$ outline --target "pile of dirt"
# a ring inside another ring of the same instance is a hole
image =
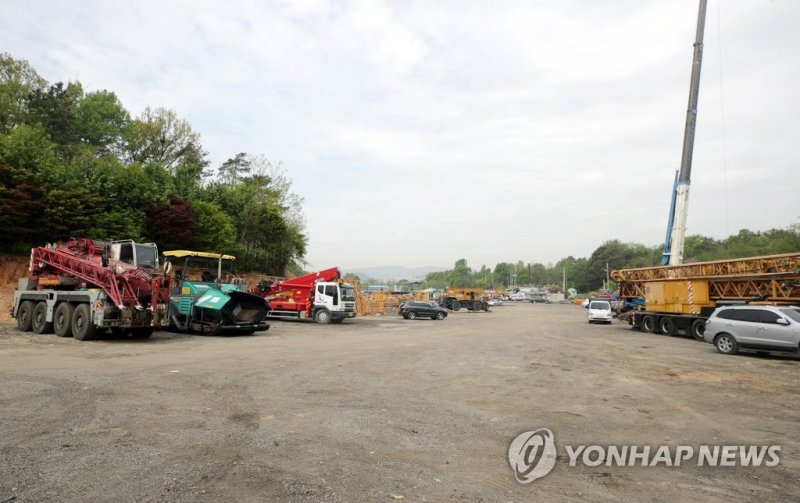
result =
[[[19,279],[27,274],[29,263],[29,256],[0,254],[0,322],[8,322],[13,321],[10,312],[13,300],[13,295]]]

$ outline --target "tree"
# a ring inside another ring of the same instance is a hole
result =
[[[472,270],[468,267],[466,259],[461,259],[457,260],[450,276],[450,286],[456,288],[467,288],[473,286]]]
[[[40,124],[47,132],[50,138],[57,146],[63,155],[69,155],[69,147],[78,141],[76,125],[76,113],[79,101],[83,98],[83,90],[80,83],[69,82],[66,86],[60,81],[43,89],[34,89],[27,98],[28,118],[26,122],[30,124]]]
[[[152,109],[147,107],[140,117],[132,122],[127,145],[127,154],[130,161],[142,164],[154,163],[162,166],[173,174],[180,164],[187,164],[201,169],[208,165],[206,158],[207,154],[200,145],[200,135],[193,130],[188,122],[178,118],[174,111],[163,108]]]
[[[47,84],[30,65],[26,60],[17,60],[7,53],[0,53],[0,132],[9,132],[15,127],[25,122],[26,108],[26,98],[34,92],[43,89]]]
[[[124,108],[117,97],[113,92],[103,90],[86,94],[77,104],[75,112],[75,132],[77,139],[89,145],[97,147],[99,153],[116,153],[121,154],[124,140],[127,135],[131,120],[128,112]]]
[[[0,227],[3,231],[0,235],[0,243],[7,245],[19,244],[23,247],[34,242],[40,233],[44,217],[44,206],[41,200],[44,193],[41,187],[35,184],[16,182],[14,174],[9,165],[0,162]]]
[[[147,224],[147,232],[161,250],[165,250],[190,247],[194,238],[194,216],[190,207],[184,200],[175,195],[170,194],[168,204],[157,203],[151,206],[146,212]]]
[[[195,232],[194,239],[197,246],[203,251],[215,251],[219,253],[226,253],[233,248],[235,229],[231,217],[226,213],[217,205],[213,203],[201,201],[197,201],[192,204],[192,210],[195,220]]]
[[[218,179],[220,183],[227,185],[234,185],[250,174],[251,170],[251,162],[246,153],[239,153],[233,158],[229,159],[222,163],[218,170]]]

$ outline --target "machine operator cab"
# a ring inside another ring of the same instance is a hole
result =
[[[172,261],[172,270],[174,274],[174,284],[181,294],[186,295],[194,294],[209,288],[215,288],[224,291],[246,289],[246,280],[235,277],[232,271],[232,266],[235,260],[235,256],[204,252],[182,250],[164,251],[165,260]]]
[[[154,243],[136,243],[131,240],[120,240],[105,244],[106,255],[111,261],[124,263],[134,267],[157,270],[159,267],[159,262],[158,249]]]

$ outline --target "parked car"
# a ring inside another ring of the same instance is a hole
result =
[[[398,313],[406,319],[415,319],[419,317],[430,317],[431,319],[440,320],[444,319],[447,315],[447,310],[436,304],[426,302],[414,301],[409,301],[401,304],[398,309]]]
[[[502,306],[504,301],[500,298],[495,298],[487,301],[487,305],[490,306]]]
[[[527,297],[524,292],[514,292],[509,294],[509,300],[512,301],[523,301],[527,300]]]
[[[704,338],[706,342],[713,343],[719,352],[725,354],[736,354],[740,349],[766,351],[797,352],[800,348],[800,306],[791,306],[742,305],[718,307],[706,321]]]
[[[588,305],[588,319],[589,323],[597,322],[612,323],[612,311],[610,302],[605,300],[592,300]]]
[[[533,295],[529,297],[529,301],[532,303],[550,303],[549,299],[541,295]]]

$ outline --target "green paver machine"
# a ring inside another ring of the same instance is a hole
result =
[[[169,326],[178,330],[197,332],[208,335],[222,335],[251,334],[256,331],[268,330],[269,326],[265,321],[268,309],[263,298],[246,292],[246,281],[242,278],[238,278],[231,273],[231,265],[235,260],[235,256],[185,250],[164,251],[164,258],[173,262],[174,279],[169,298]]]

